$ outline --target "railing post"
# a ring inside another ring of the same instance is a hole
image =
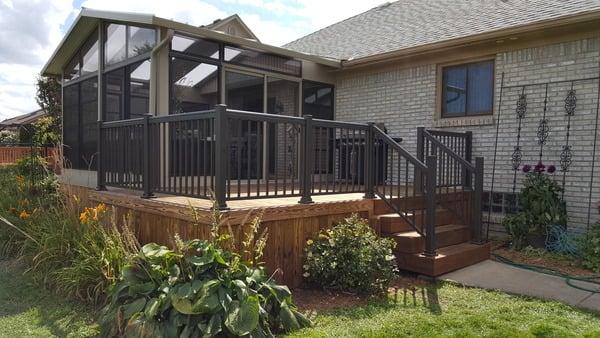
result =
[[[103,136],[102,138],[103,129],[102,127],[103,121],[98,119],[97,124],[97,183],[96,190],[101,191],[106,190],[105,179],[105,173],[103,163],[104,159],[103,158],[103,151],[102,147],[103,143]]]
[[[437,160],[436,156],[428,156],[426,162],[427,169],[425,193],[426,213],[425,249],[424,254],[425,256],[432,257],[436,256],[435,220],[436,203],[436,180]]]
[[[365,146],[364,150],[365,158],[365,175],[364,180],[365,188],[365,192],[364,199],[371,199],[375,198],[374,187],[375,176],[374,167],[375,161],[377,160],[374,155],[375,155],[374,143],[374,130],[375,122],[368,122],[368,128],[365,135]]]
[[[142,142],[143,146],[142,155],[143,162],[142,175],[142,179],[143,193],[142,198],[151,198],[155,196],[152,191],[152,187],[150,173],[150,148],[149,125],[149,121],[152,114],[145,114],[143,122],[143,136]]]
[[[464,156],[465,160],[471,163],[472,159],[472,133],[471,131],[467,131],[466,133],[465,131],[465,152]],[[464,189],[470,189],[471,187],[471,173],[467,170],[463,170],[462,175],[463,175],[462,179]]]
[[[473,242],[477,244],[483,244],[482,227],[482,204],[484,168],[484,157],[476,157],[475,162],[475,183],[473,195],[472,208],[472,220]]]
[[[300,175],[302,182],[302,196],[299,203],[306,204],[314,203],[311,196],[312,175],[314,168],[313,164],[315,155],[314,150],[314,129],[312,115],[304,115],[304,129],[302,133],[302,140],[300,144],[300,155],[301,171]]]
[[[226,183],[228,168],[227,169],[230,151],[229,146],[229,132],[227,112],[227,106],[222,104],[218,104],[215,108],[215,155],[214,192],[214,196],[217,207],[221,210],[227,209],[226,198]]]
[[[417,135],[416,152],[416,156],[419,161],[424,162],[424,127],[417,127]],[[422,193],[423,191],[422,172],[415,166],[414,173],[414,189],[416,193]]]

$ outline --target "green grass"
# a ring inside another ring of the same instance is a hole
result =
[[[11,261],[0,261],[0,337],[90,337],[98,334],[98,327],[93,322],[92,309],[80,304],[66,300],[62,297],[44,289],[30,279],[27,275],[23,275],[23,268]]]
[[[412,290],[401,291],[387,301],[372,302],[368,305],[352,309],[341,309],[318,315],[315,319],[315,327],[293,333],[291,337],[402,337],[406,336],[425,337],[579,337],[600,337],[600,315],[576,309],[561,303],[514,296],[503,293],[463,287],[445,283],[425,288],[420,288],[413,294]]]

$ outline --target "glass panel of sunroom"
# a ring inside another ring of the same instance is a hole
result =
[[[175,57],[171,57],[171,113],[174,114],[212,109],[219,102],[218,87],[218,67],[214,65]]]
[[[130,74],[130,118],[137,118],[149,113],[149,98],[150,76],[150,60],[146,60],[141,62],[133,64],[129,66]]]
[[[215,42],[203,39],[197,38],[193,38],[179,35],[175,35],[172,40],[171,45],[172,50],[190,55],[196,56],[207,57],[215,59],[219,59],[219,44]]]
[[[96,154],[97,150],[97,130],[98,112],[97,95],[98,91],[97,86],[97,79],[96,77],[81,82],[81,92],[80,125],[80,139],[81,143],[80,150],[80,169],[95,169],[97,158]]]
[[[64,76],[64,80],[70,80],[78,78],[80,75],[80,65],[79,54],[76,54],[66,67],[63,76]]]
[[[133,26],[129,26],[128,57],[132,57],[150,52],[156,43],[156,29],[137,27]]]
[[[301,63],[300,61],[277,55],[267,53],[260,51],[248,49],[244,49],[230,46],[225,46],[224,53],[224,60],[231,63],[272,71],[288,74],[295,76],[301,76]]]
[[[94,32],[85,44],[82,50],[82,62],[81,71],[82,75],[83,75],[99,71],[98,70],[98,54],[99,50],[98,45],[97,32]]]
[[[110,65],[124,60],[127,58],[126,41],[126,26],[117,24],[109,24],[106,29],[105,52],[105,64]]]
[[[104,120],[111,121],[124,119],[125,73],[125,68],[120,68],[110,72],[105,75],[105,106],[104,104],[105,112]]]
[[[79,83],[63,87],[63,141],[64,145],[63,149],[66,168],[75,168],[79,167],[79,132]]]

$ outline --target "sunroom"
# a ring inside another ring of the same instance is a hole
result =
[[[132,149],[138,136],[131,130],[121,132],[130,134],[114,135],[106,130],[105,142],[131,148],[111,149],[107,143],[104,162],[99,162],[99,121],[106,123],[147,117],[172,116],[210,110],[223,103],[228,109],[294,117],[309,115],[319,119],[333,120],[333,71],[340,62],[299,53],[261,43],[257,40],[228,34],[212,29],[192,26],[148,15],[109,12],[84,9],[43,70],[44,75],[63,76],[63,133],[65,168],[63,177],[78,185],[93,186],[107,184],[134,188],[141,183],[141,149]],[[157,156],[154,163],[162,162],[161,172],[156,172],[156,186],[175,185],[181,194],[194,195],[182,189],[196,189],[199,184],[207,191],[212,189],[209,172],[214,172],[214,145],[208,132],[213,123],[175,121],[184,119],[173,118],[171,122],[150,138]],[[265,179],[279,171],[288,170],[290,180],[298,178],[298,139],[283,138],[284,133],[292,133],[293,124],[281,125],[255,122],[243,124],[239,121],[229,128],[236,143],[232,148],[232,178],[237,179]],[[104,164],[105,174],[97,183],[99,163]],[[179,181],[183,178],[198,181],[193,185]]]

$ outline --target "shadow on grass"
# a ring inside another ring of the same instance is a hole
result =
[[[355,307],[337,308],[326,312],[329,314],[353,320],[373,317],[398,307],[409,308],[424,308],[434,315],[442,315],[442,309],[439,300],[439,290],[443,284],[434,282],[416,286],[394,287],[386,297],[378,297],[370,299],[366,304],[359,307]]]

